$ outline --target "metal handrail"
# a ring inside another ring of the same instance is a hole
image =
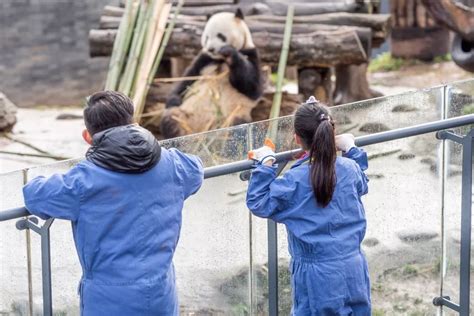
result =
[[[384,132],[377,133],[365,136],[358,137],[354,140],[357,146],[366,146],[399,139],[420,135],[447,129],[454,128],[471,124],[474,124],[474,114],[431,122]],[[254,162],[250,160],[243,160],[217,166],[209,167],[204,169],[204,179],[211,178],[252,169],[254,166]],[[6,210],[0,212],[0,222],[19,218],[31,215],[25,207],[20,207]],[[301,153],[301,149],[295,149],[276,154],[276,161],[279,162],[293,160],[297,155]]]

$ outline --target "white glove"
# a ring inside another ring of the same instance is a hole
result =
[[[336,146],[338,150],[340,150],[344,152],[348,152],[351,148],[355,147],[355,139],[354,135],[350,134],[340,134],[342,135],[337,135],[335,138],[336,142]]]
[[[269,161],[270,161],[274,162],[276,159],[274,149],[275,151],[275,146],[271,140],[267,138],[266,140],[265,138],[264,146],[254,150],[248,152],[248,158],[257,161],[262,164],[264,164]]]

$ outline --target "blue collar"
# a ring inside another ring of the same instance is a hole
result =
[[[309,158],[309,154],[308,156],[302,158],[298,160],[294,163],[290,169],[296,168],[297,167],[307,162],[309,162],[310,156]]]

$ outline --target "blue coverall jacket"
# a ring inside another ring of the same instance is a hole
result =
[[[178,304],[172,260],[180,233],[183,203],[185,199],[198,190],[203,180],[202,162],[197,157],[184,154],[174,149],[161,149],[153,136],[147,131],[134,125],[111,128],[93,136],[94,143],[86,155],[87,159],[81,162],[65,174],[56,174],[49,178],[41,177],[35,178],[24,187],[24,196],[27,209],[33,214],[45,219],[52,217],[71,220],[76,248],[83,272],[80,284],[81,314],[86,316],[149,315],[178,315]]]
[[[247,195],[247,204],[252,213],[259,217],[270,218],[279,223],[283,223],[286,227],[291,258],[290,267],[293,302],[292,315],[311,315],[318,316],[341,315],[366,316],[371,315],[370,284],[366,260],[360,249],[360,245],[364,237],[366,229],[366,218],[361,196],[368,192],[367,179],[363,172],[368,166],[366,153],[357,148],[353,148],[343,157],[336,157],[336,175],[337,181],[332,201],[324,208],[317,205],[310,179],[310,166],[307,158],[297,162],[281,177],[277,178],[276,167],[259,165],[252,173]]]

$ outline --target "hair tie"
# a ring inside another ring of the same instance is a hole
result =
[[[314,96],[310,96],[306,102],[306,103],[315,104],[320,102],[314,97]]]
[[[319,121],[322,122],[322,121],[329,120],[329,115],[327,115],[323,113],[323,114],[320,115]]]

